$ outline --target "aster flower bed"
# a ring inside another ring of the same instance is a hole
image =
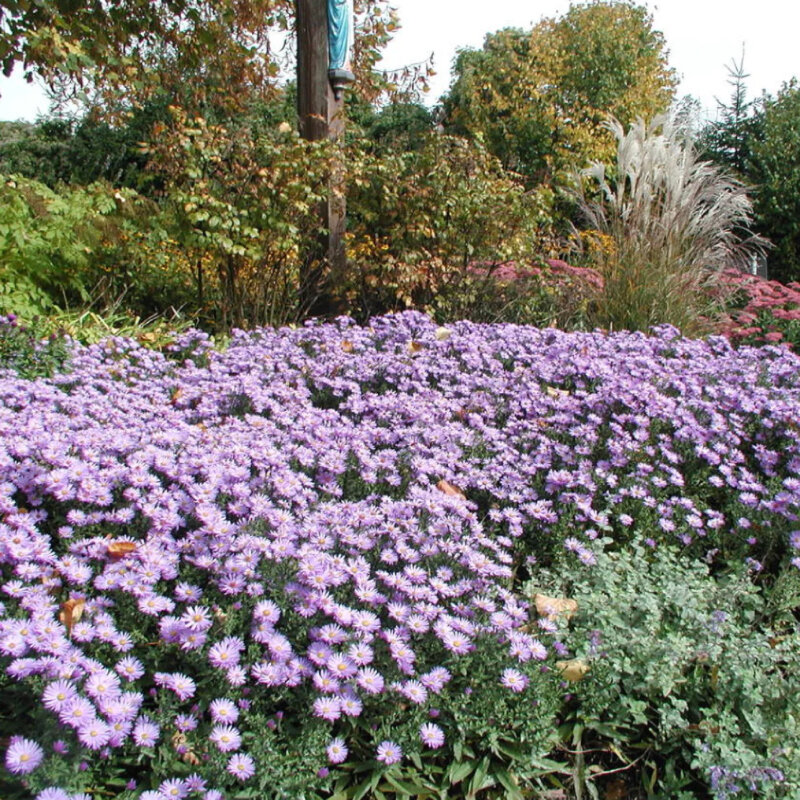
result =
[[[236,335],[223,353],[198,332],[184,333],[164,355],[119,337],[72,351],[70,372],[29,382],[7,372],[0,379],[0,555],[3,594],[0,633],[6,775],[0,783],[3,798],[169,797],[364,796],[385,786],[420,796],[442,796],[440,789],[469,779],[479,788],[489,768],[462,769],[465,755],[531,770],[552,746],[561,693],[556,659],[567,656],[558,626],[549,615],[539,619],[522,586],[539,568],[570,560],[592,566],[597,538],[622,544],[644,534],[652,547],[666,542],[720,570],[740,562],[756,573],[799,561],[798,359],[783,347],[733,350],[725,338],[685,341],[670,327],[644,334],[571,334],[518,326],[459,323],[444,331],[414,312],[355,325],[350,321]],[[497,766],[492,780],[512,796],[520,776]]]

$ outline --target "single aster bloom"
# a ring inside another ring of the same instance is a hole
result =
[[[78,729],[78,736],[80,741],[86,746],[93,750],[98,750],[107,744],[111,737],[111,728],[101,720],[94,718]]]
[[[383,742],[378,746],[376,754],[377,760],[387,765],[391,765],[399,762],[402,758],[402,751],[399,745],[388,740]]]
[[[47,787],[37,794],[35,800],[71,800],[70,795],[65,791],[56,787]]]
[[[445,736],[443,731],[438,725],[431,723],[425,723],[420,728],[420,740],[428,747],[434,749],[441,747],[445,741]]]
[[[240,780],[244,781],[255,775],[255,762],[248,754],[235,754],[229,761],[227,767],[228,772]]]
[[[234,727],[230,725],[218,725],[213,728],[209,738],[212,743],[222,752],[229,752],[237,750],[241,744],[241,736],[238,730]]]
[[[220,698],[212,701],[209,707],[211,716],[214,722],[223,723],[232,723],[236,722],[239,716],[239,711],[235,704],[229,699]]]
[[[64,707],[68,701],[77,696],[77,692],[73,683],[66,680],[59,680],[49,684],[43,692],[42,699],[44,706],[51,711],[60,712]]]
[[[128,656],[120,660],[115,667],[115,671],[123,678],[129,681],[136,680],[142,676],[145,671],[141,662],[132,656]]]
[[[5,762],[7,769],[11,772],[17,774],[28,774],[37,768],[44,758],[44,751],[35,741],[21,737],[13,737],[6,753]]]
[[[331,763],[336,764],[342,763],[347,758],[349,751],[343,739],[339,738],[334,738],[329,744],[326,751],[329,759]]]
[[[189,787],[186,781],[179,779],[171,779],[161,783],[158,790],[160,795],[164,798],[168,798],[168,800],[182,800],[189,794]]]
[[[180,700],[186,700],[190,698],[195,694],[196,688],[195,682],[187,676],[179,673],[175,673],[170,676],[170,680],[167,684],[168,688],[173,690]]]
[[[328,721],[334,721],[341,716],[341,705],[339,699],[334,697],[320,697],[315,700],[313,705],[314,715],[322,718]]]
[[[522,673],[515,669],[508,668],[502,673],[500,681],[501,685],[517,693],[521,692],[527,687],[529,679]]]
[[[157,724],[145,718],[139,718],[133,730],[133,738],[135,743],[140,746],[153,746],[158,740],[160,733],[160,729]]]

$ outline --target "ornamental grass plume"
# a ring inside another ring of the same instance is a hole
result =
[[[680,128],[661,115],[648,124],[638,119],[627,132],[615,118],[609,118],[607,125],[617,139],[617,158],[611,171],[599,161],[581,173],[576,199],[590,231],[588,237],[593,243],[592,265],[603,275],[603,289],[596,294],[593,315],[595,324],[607,329],[647,331],[656,324],[672,324],[688,336],[705,332],[708,317],[715,307],[713,299],[717,273],[726,268],[748,268],[753,256],[763,252],[768,242],[749,232],[752,205],[742,184],[711,163],[699,160],[692,142]],[[587,197],[586,178],[594,190]]]

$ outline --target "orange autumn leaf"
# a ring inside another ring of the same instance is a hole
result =
[[[82,616],[85,606],[85,599],[71,599],[62,603],[59,615],[59,619],[65,627],[67,631],[67,636],[71,635],[73,626],[79,621]]]
[[[466,499],[465,495],[458,487],[444,479],[442,479],[436,484],[436,488],[440,491],[449,496],[458,497],[462,499]]]
[[[109,544],[107,550],[108,554],[112,560],[117,560],[121,559],[135,551],[137,546],[134,542],[121,541],[119,542],[113,542]]]

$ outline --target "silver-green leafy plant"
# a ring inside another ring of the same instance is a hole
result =
[[[581,189],[576,193],[580,209],[590,231],[594,264],[603,273],[604,287],[597,297],[594,322],[602,327],[647,331],[653,324],[671,323],[687,334],[702,332],[708,317],[715,279],[721,269],[733,266],[745,268],[767,243],[749,232],[752,207],[744,185],[709,162],[700,160],[687,133],[662,115],[648,124],[640,119],[627,130],[613,117],[605,123],[617,139],[616,165],[610,171],[605,164],[595,163],[580,174]]]

